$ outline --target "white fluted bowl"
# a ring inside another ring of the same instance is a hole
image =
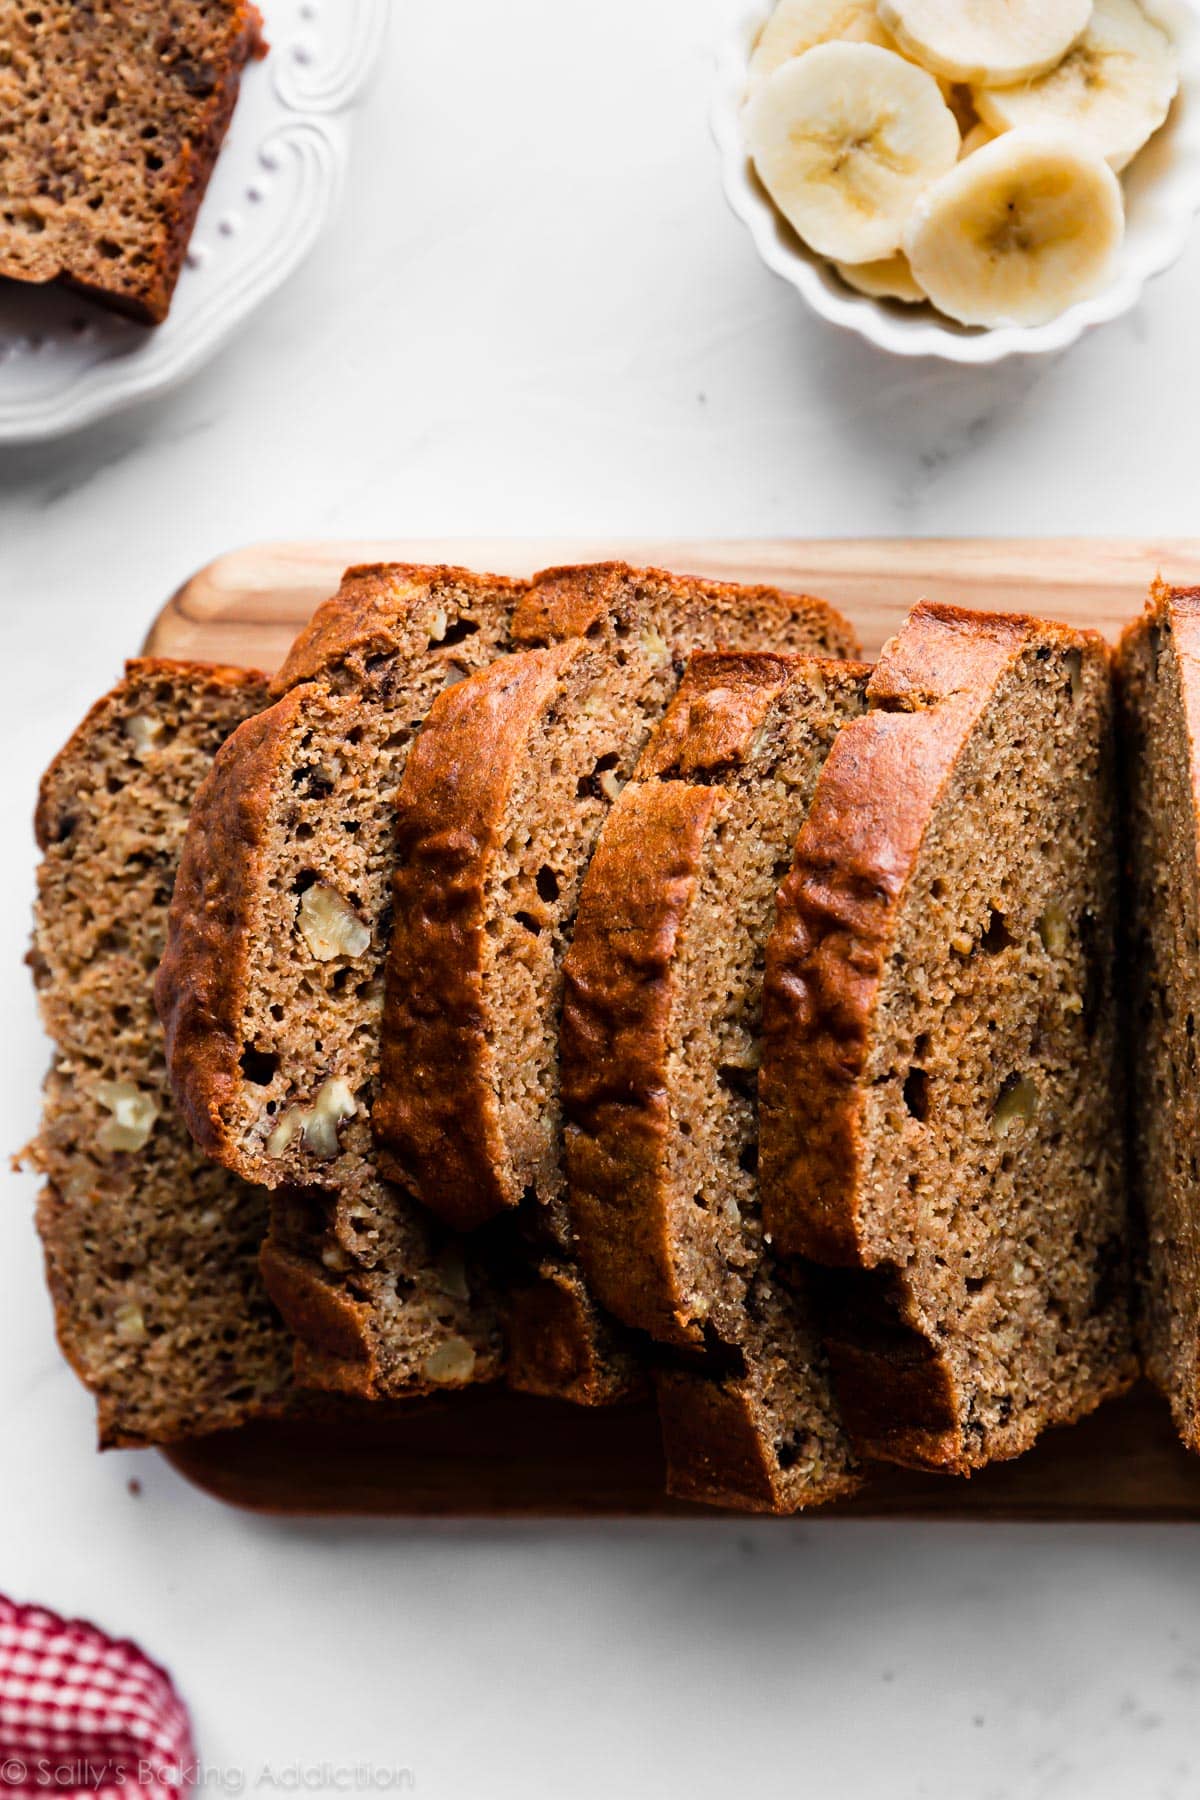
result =
[[[1144,0],[1147,9],[1173,37],[1180,56],[1181,88],[1169,121],[1124,175],[1128,229],[1108,285],[1049,323],[1033,327],[965,328],[939,316],[932,307],[871,299],[852,292],[829,266],[807,249],[777,211],[756,176],[746,149],[741,117],[753,44],[773,7],[773,0],[717,0],[720,40],[712,125],[722,159],[724,188],[731,207],[748,228],[764,263],[793,286],[820,317],[892,354],[978,365],[994,364],[1010,356],[1055,353],[1073,344],[1090,328],[1125,315],[1137,304],[1147,283],[1175,263],[1182,253],[1200,207],[1200,13],[1197,0]]]

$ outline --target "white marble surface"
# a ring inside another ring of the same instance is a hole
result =
[[[404,533],[1197,533],[1200,346],[1195,324],[1200,242],[1135,315],[1054,362],[981,373],[888,364],[819,326],[762,269],[720,200],[707,126],[710,24],[700,0],[399,0],[385,63],[361,121],[342,215],[314,259],[206,374],[170,399],[69,442],[0,458],[0,650],[4,658],[0,1145],[15,1150],[33,1128],[44,1051],[22,967],[34,859],[28,823],[37,773],[181,577],[226,546],[262,537]],[[409,1767],[429,1800],[758,1795],[837,1800],[1183,1800],[1200,1788],[1200,1535],[1192,1530],[769,1525],[537,1530],[275,1525],[231,1514],[191,1492],[154,1456],[92,1454],[90,1405],[55,1353],[30,1217],[33,1182],[7,1173],[0,1230],[5,1296],[0,1311],[0,1587],[133,1632],[172,1664],[193,1706],[214,1792],[222,1769],[324,1763]]]

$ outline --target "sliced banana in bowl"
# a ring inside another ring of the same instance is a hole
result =
[[[859,41],[894,49],[896,44],[879,19],[876,0],[780,0],[757,38],[749,68],[751,91],[783,64],[822,44],[837,41]]]
[[[904,235],[904,249],[916,281],[941,312],[967,326],[991,327],[1044,325],[1100,289],[1109,277],[1125,229],[1121,186],[1104,156],[1064,135],[1015,130],[996,138],[927,189],[918,201]]]
[[[861,264],[836,263],[834,267],[843,281],[857,292],[873,299],[890,299],[910,305],[921,304],[928,297],[918,283],[907,258],[901,251],[888,258]]]
[[[1011,84],[1040,76],[1058,64],[1085,30],[1092,10],[1092,0],[879,0],[878,16],[906,53],[937,74],[968,84]]]
[[[838,41],[820,45],[778,67],[750,99],[745,116],[746,141],[761,181],[783,215],[812,250],[840,262],[865,263],[895,254],[914,205],[926,187],[956,164],[962,138],[935,78],[898,55],[871,43]]]
[[[1064,130],[1096,147],[1116,171],[1123,171],[1165,121],[1179,87],[1179,63],[1176,49],[1164,29],[1144,11],[1138,0],[1095,0],[1093,14],[1082,36],[1055,69],[1035,80],[1009,87],[981,87],[974,90],[974,102],[980,118],[996,133],[1025,128]]]

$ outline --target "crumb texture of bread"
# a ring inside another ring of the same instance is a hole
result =
[[[1200,591],[1172,589],[1157,582],[1144,616],[1124,633],[1119,658],[1128,836],[1128,895],[1126,960],[1131,985],[1127,1014],[1133,1074],[1132,1174],[1144,1241],[1140,1322],[1146,1371],[1169,1400],[1179,1434],[1190,1449],[1200,1452],[1200,1187],[1200,1087],[1197,1082],[1197,1020],[1200,1016]]]
[[[839,1271],[826,1333],[843,1410],[860,1450],[873,1457],[962,1473],[1027,1449],[1044,1427],[1080,1418],[1133,1379],[1121,1075],[1114,990],[1118,878],[1114,700],[1110,653],[1098,637],[1027,619],[922,604],[886,650],[870,684],[868,715],[847,725],[833,745],[781,893],[767,955],[760,1099],[760,1172],[766,1225],[780,1254],[808,1256]]]
[[[223,1164],[277,1192],[264,1266],[271,1294],[302,1340],[301,1372],[305,1381],[374,1399],[494,1379],[501,1359],[501,1335],[487,1281],[440,1227],[379,1175],[370,1124],[379,1070],[384,965],[389,941],[397,793],[408,754],[435,697],[506,646],[518,585],[453,569],[351,569],[334,599],[319,612],[274,684],[278,699],[227,744],[192,814],[158,987],[175,1091],[199,1141]]]
[[[36,828],[42,853],[30,965],[55,1056],[46,1082],[42,1126],[30,1156],[46,1180],[37,1215],[61,1347],[97,1401],[101,1442],[107,1446],[164,1443],[276,1414],[292,1404],[292,1344],[258,1276],[258,1252],[267,1224],[267,1196],[204,1159],[173,1105],[152,991],[188,809],[223,739],[267,701],[265,679],[234,670],[146,661],[131,664],[121,685],[95,707],[48,771],[41,788]]]
[[[34,284],[62,280],[142,322],[159,323],[166,317],[199,207],[233,112],[244,67],[261,44],[258,11],[246,0],[37,0],[0,0],[0,275]]]
[[[756,1172],[763,960],[775,916],[775,898],[827,755],[843,722],[864,712],[868,670],[857,665],[763,654],[696,653],[677,695],[609,817],[588,873],[565,975],[562,1054],[570,1208],[581,1261],[596,1297],[622,1321],[679,1350],[714,1354],[727,1368],[714,1375],[672,1367],[658,1382],[672,1493],[786,1512],[833,1497],[853,1486],[853,1458],[841,1426],[818,1333],[799,1283],[777,1267],[764,1236]]]

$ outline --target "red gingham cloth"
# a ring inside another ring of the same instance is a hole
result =
[[[89,1623],[64,1620],[43,1607],[18,1605],[0,1595],[0,1800],[63,1800],[70,1794],[102,1795],[105,1800],[178,1800],[191,1778],[195,1762],[189,1715],[165,1671],[149,1661],[132,1641],[114,1641]]]

